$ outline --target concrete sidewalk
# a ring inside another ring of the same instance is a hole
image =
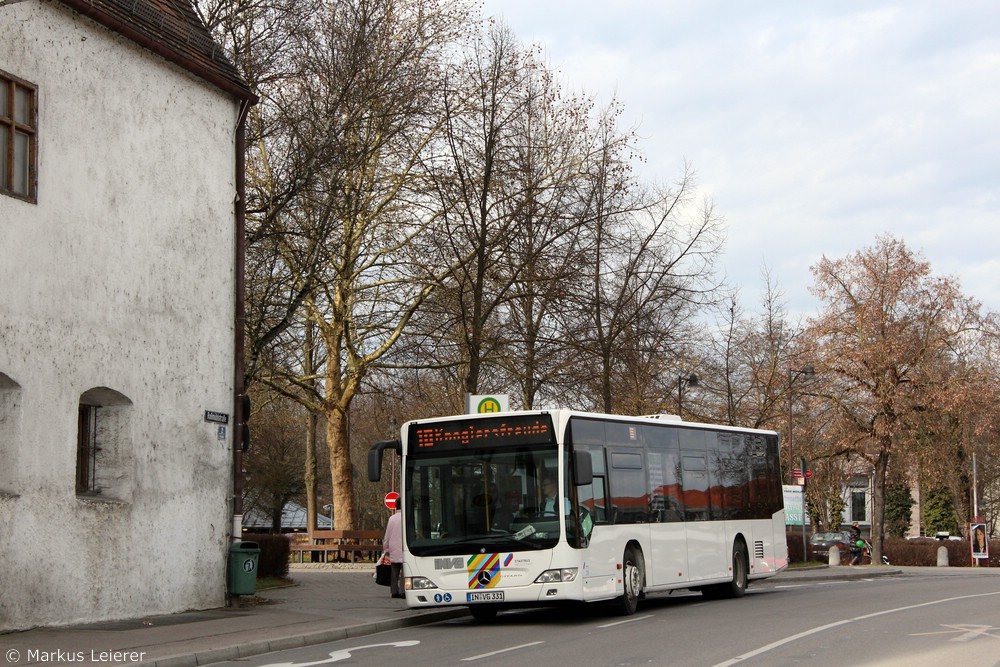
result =
[[[188,667],[357,636],[469,614],[464,607],[410,611],[402,599],[391,599],[388,588],[376,585],[372,577],[375,566],[369,564],[360,567],[294,568],[289,575],[295,585],[261,591],[244,606],[149,617],[131,620],[52,628],[42,628],[0,636],[0,667],[71,661],[77,664],[123,665],[128,664],[162,667]]]
[[[0,666],[71,662],[80,664],[119,665],[131,664],[160,667],[186,667],[241,658],[284,649],[304,646],[468,615],[466,607],[450,607],[433,610],[408,610],[403,600],[392,599],[386,587],[377,586],[372,579],[373,565],[349,568],[294,568],[290,575],[294,586],[258,592],[255,605],[77,626],[39,629],[0,635]],[[855,579],[905,574],[1000,576],[1000,568],[912,568],[863,566],[806,568],[783,572],[769,581],[776,584],[831,579]]]

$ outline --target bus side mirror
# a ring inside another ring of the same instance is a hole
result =
[[[400,440],[392,440],[388,441],[381,441],[372,445],[368,453],[368,477],[370,482],[378,482],[381,478],[381,471],[383,455],[383,451],[388,448],[396,451],[401,456],[402,449]]]
[[[591,452],[583,450],[574,450],[572,458],[573,464],[574,483],[578,486],[584,486],[593,483],[593,468]]]

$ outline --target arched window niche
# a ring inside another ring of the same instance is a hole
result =
[[[22,445],[20,438],[21,386],[6,374],[0,371],[0,494],[7,495],[15,495],[19,494],[18,481],[18,459],[19,449]]]
[[[105,387],[95,387],[81,394],[79,403],[76,469],[76,492],[79,497],[127,501],[131,494],[133,481],[131,472],[134,468],[132,438],[132,401],[118,391]]]

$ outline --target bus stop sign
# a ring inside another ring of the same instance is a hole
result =
[[[392,509],[396,509],[396,502],[399,497],[398,492],[392,491],[386,494],[384,499],[384,503],[387,508]]]

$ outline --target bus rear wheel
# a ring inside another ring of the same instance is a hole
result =
[[[622,573],[624,590],[622,596],[617,601],[618,607],[623,615],[631,615],[636,612],[639,600],[643,593],[644,579],[640,560],[634,549],[628,547],[624,552]]]
[[[706,587],[702,590],[703,596],[714,599],[743,597],[747,591],[749,570],[747,550],[742,540],[738,540],[734,543],[732,559],[732,566],[733,576],[730,582]]]
[[[735,598],[744,596],[747,590],[749,569],[747,549],[745,544],[741,540],[737,540],[734,545],[733,554],[733,579],[725,588],[726,597]]]

